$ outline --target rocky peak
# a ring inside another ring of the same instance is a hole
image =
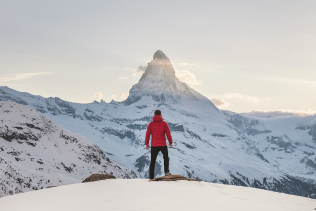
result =
[[[149,62],[147,67],[139,82],[135,85],[134,85],[130,91],[129,96],[123,103],[126,105],[129,105],[139,101],[139,100],[145,96],[150,96],[154,101],[159,103],[159,105],[167,105],[182,104],[181,100],[190,100],[196,102],[201,100],[207,102],[207,106],[211,106],[217,109],[207,98],[201,95],[192,89],[186,84],[182,82],[176,77],[175,70],[171,62],[167,56],[160,50],[159,50],[154,53],[153,60]]]
[[[169,58],[160,50],[158,50],[154,53],[153,58],[153,60],[168,60],[169,62]]]
[[[169,81],[169,83],[175,81],[176,76],[175,75],[175,71],[169,59],[161,50],[157,50],[154,54],[153,59],[151,62],[149,62],[145,72],[142,77],[141,76],[140,82],[144,81],[145,79],[147,80],[145,81],[154,79],[163,82]]]

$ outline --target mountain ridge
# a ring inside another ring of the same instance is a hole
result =
[[[316,156],[314,152],[316,145],[315,139],[316,135],[316,117],[274,118],[261,119],[218,109],[210,100],[195,91],[184,83],[179,81],[173,73],[174,69],[169,59],[153,59],[138,83],[132,87],[129,98],[122,102],[80,104],[67,102],[57,98],[45,98],[15,91],[4,87],[0,87],[0,100],[4,100],[24,103],[35,108],[67,129],[84,136],[91,140],[102,149],[109,158],[134,171],[138,177],[147,178],[150,159],[150,153],[144,149],[144,137],[147,126],[153,115],[154,110],[158,109],[162,111],[163,117],[169,124],[175,144],[173,149],[170,149],[170,171],[189,177],[211,182],[247,186],[311,197],[315,198],[315,174]],[[155,171],[156,176],[162,175],[162,159],[158,158]],[[196,98],[190,98],[192,92]],[[168,74],[167,80],[162,79]]]
[[[0,101],[0,114],[1,112],[0,130],[0,197],[28,191],[42,189],[48,186],[53,186],[62,185],[80,182],[86,177],[93,173],[111,173],[117,177],[124,178],[135,178],[136,174],[125,167],[120,165],[106,157],[102,150],[84,137],[73,133],[61,127],[33,108],[28,106],[6,101]]]

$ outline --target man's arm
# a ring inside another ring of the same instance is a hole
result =
[[[171,134],[170,129],[167,123],[165,121],[165,124],[166,134],[171,147],[172,148],[173,141],[172,138]]]
[[[150,122],[147,128],[145,140],[146,149],[148,150],[149,141],[151,133],[151,125]]]

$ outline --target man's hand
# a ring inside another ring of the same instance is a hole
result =
[[[170,144],[170,148],[173,148],[173,144]]]
[[[146,146],[146,150],[149,150],[149,145],[144,145]]]

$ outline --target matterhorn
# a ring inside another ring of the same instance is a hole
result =
[[[148,172],[150,160],[150,154],[144,147],[144,141],[147,125],[152,119],[155,109],[161,109],[164,120],[169,124],[174,142],[174,148],[169,150],[170,158],[170,170],[174,173],[208,182],[252,187],[308,197],[316,198],[315,178],[316,162],[315,150],[316,146],[316,116],[261,118],[220,110],[206,97],[199,93],[177,78],[171,60],[159,49],[154,54],[139,82],[132,87],[126,100],[122,102],[95,102],[84,104],[68,102],[57,97],[46,98],[23,92],[16,91],[7,87],[0,87],[0,101],[11,101],[32,107],[67,130],[80,135],[92,141],[112,161],[130,170],[123,170],[130,175],[132,171],[140,178],[148,178]],[[158,159],[156,165],[155,176],[163,176],[162,165],[162,160]]]

